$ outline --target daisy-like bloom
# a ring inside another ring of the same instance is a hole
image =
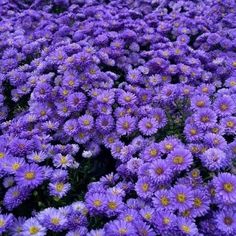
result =
[[[82,111],[85,106],[86,102],[86,96],[81,92],[75,92],[77,93],[73,93],[69,95],[68,95],[67,99],[67,103],[69,107],[70,110],[71,108],[71,111],[75,111],[78,112]]]
[[[62,155],[61,153],[56,155],[55,155],[53,159],[53,163],[55,167],[60,168],[67,168],[72,166],[73,164],[74,159],[71,155],[67,154],[68,155]]]
[[[150,117],[151,117],[155,118],[158,123],[158,128],[161,128],[165,126],[167,122],[167,118],[164,110],[160,108],[152,108],[152,110],[150,112]]]
[[[218,230],[222,232],[227,234],[227,235],[231,234],[230,235],[236,232],[236,214],[234,210],[232,209],[223,209],[225,210],[218,211],[215,216],[215,220]]]
[[[211,104],[209,97],[206,95],[195,95],[197,96],[193,96],[191,99],[191,108],[194,110],[196,110],[209,107]]]
[[[219,96],[215,101],[213,105],[214,109],[219,116],[224,116],[233,115],[231,114],[235,113],[236,109],[235,101],[229,96],[226,96],[227,95],[223,96]]]
[[[86,205],[91,215],[92,214],[96,214],[103,213],[106,207],[107,200],[105,194],[101,193],[97,193],[91,194],[88,193],[86,196]]]
[[[155,236],[156,234],[149,224],[146,223],[142,221],[135,221],[134,224],[137,231],[138,235],[143,236]]]
[[[15,175],[15,179],[17,183],[19,186],[32,188],[36,187],[41,184],[44,180],[44,176],[43,172],[42,167],[39,166],[33,163],[31,164],[26,164],[19,169],[17,171]]]
[[[169,153],[174,150],[174,148],[178,147],[181,143],[179,139],[178,141],[178,139],[171,136],[166,137],[162,142],[161,140],[160,144],[161,151],[163,154],[168,153]]]
[[[227,143],[223,136],[217,134],[207,133],[206,135],[205,133],[204,140],[205,142],[209,147],[216,148],[223,150],[225,150],[227,147]]]
[[[221,173],[216,177],[214,177],[213,182],[215,189],[216,198],[221,202],[223,202],[229,204],[236,203],[236,176],[229,173]]]
[[[125,209],[124,207],[124,211],[119,214],[118,219],[125,221],[128,223],[131,223],[136,221],[137,220],[141,220],[141,217],[137,210],[128,208],[129,209]]]
[[[151,179],[152,179],[154,183],[159,185],[163,184],[167,182],[171,179],[172,175],[172,171],[171,168],[169,168],[168,162],[165,160],[161,160],[161,159],[153,162],[150,166],[150,171],[149,169]]]
[[[0,214],[0,234],[3,234],[5,232],[12,226],[13,222],[13,215],[11,214],[6,215],[2,214]]]
[[[33,236],[31,235],[38,236],[42,236],[46,235],[46,228],[41,225],[36,218],[30,218],[24,222],[22,228],[22,235],[29,236]]]
[[[3,201],[3,205],[10,211],[17,207],[28,197],[30,193],[29,189],[25,187],[14,186],[10,188],[9,188],[5,194]]]
[[[202,162],[205,167],[212,171],[220,170],[221,169],[226,167],[229,163],[229,161],[226,155],[226,153],[221,150],[217,148],[211,148],[206,151],[200,156]]]
[[[139,83],[141,78],[141,74],[139,70],[135,69],[133,70],[129,70],[127,75],[126,80],[132,84]]]
[[[153,143],[144,148],[144,151],[140,153],[140,158],[144,159],[143,160],[152,162],[153,160],[158,159],[161,157],[160,146],[158,143]]]
[[[236,130],[236,117],[232,116],[227,116],[229,117],[222,118],[220,123],[221,125],[224,129],[225,133],[230,134],[235,134]]]
[[[59,232],[65,230],[68,224],[68,221],[64,214],[58,210],[54,208],[46,208],[46,209],[40,212],[37,216],[37,218],[42,225],[43,226],[46,228],[55,232]]]
[[[152,196],[154,189],[153,185],[149,178],[145,177],[141,178],[140,177],[135,185],[135,191],[137,192],[138,196],[140,196],[142,198],[148,198]]]
[[[137,232],[133,225],[131,224],[121,220],[114,220],[116,221],[111,221],[107,224],[105,225],[105,229],[106,235],[115,236],[136,236],[137,234]]]
[[[173,209],[172,200],[170,195],[170,191],[168,190],[162,189],[164,190],[160,190],[156,191],[154,197],[152,199],[153,204],[155,208],[157,211],[160,210],[166,210]]]
[[[171,191],[171,197],[173,205],[177,209],[181,211],[184,211],[192,207],[193,206],[193,202],[194,198],[193,193],[191,188],[181,184],[174,186]]]
[[[216,124],[217,118],[217,117],[214,111],[209,108],[203,108],[205,109],[201,109],[196,113],[194,114],[194,118],[195,124],[201,128],[205,129],[208,128],[212,127]]]
[[[103,134],[107,134],[111,132],[114,127],[114,120],[112,116],[110,115],[100,115],[96,120],[96,127],[99,131],[100,132]]]
[[[94,118],[90,115],[85,114],[85,115],[79,117],[78,122],[79,128],[81,128],[83,130],[87,131],[92,129],[94,125]]]
[[[185,138],[186,136],[187,140],[191,141],[189,142],[197,141],[201,140],[203,136],[203,134],[202,130],[198,127],[192,124],[186,124],[184,130]]]
[[[193,208],[192,213],[194,217],[202,216],[206,214],[210,208],[209,206],[210,204],[210,197],[208,193],[205,189],[195,189],[197,190],[193,190],[193,197],[194,195],[193,204]]]
[[[45,152],[41,151],[39,152],[34,152],[27,156],[27,158],[29,161],[38,163],[42,162],[47,158],[47,154]]]
[[[75,135],[78,131],[78,121],[75,119],[70,119],[66,121],[63,127],[64,132],[70,137],[74,137],[72,136]]]
[[[106,213],[108,217],[114,216],[121,212],[123,209],[124,205],[122,201],[121,197],[115,195],[109,194],[105,197],[107,198],[106,205]]]
[[[150,136],[156,133],[158,129],[158,123],[156,119],[154,118],[150,118],[147,117],[143,118],[139,121],[138,126],[138,127],[140,131],[143,135]]]
[[[169,164],[174,171],[180,171],[185,170],[189,168],[193,162],[193,158],[191,152],[187,149],[180,147],[179,148],[175,148],[172,152],[168,154],[167,159]]]
[[[25,162],[24,158],[13,157],[9,156],[10,157],[5,158],[2,164],[3,168],[6,172],[10,174],[14,174],[22,167],[27,163]]]
[[[26,220],[26,217],[17,217],[19,218],[14,218],[13,224],[12,224],[10,229],[9,230],[10,235],[13,236],[22,236],[23,229],[23,225]]]
[[[183,235],[193,235],[191,236],[197,235],[198,231],[196,224],[190,220],[186,218],[182,217],[181,217],[177,219],[178,225],[179,230],[183,233],[185,234]]]
[[[98,94],[97,99],[99,102],[111,105],[114,104],[115,101],[114,96],[115,98],[115,94],[113,90],[104,90],[102,91]]]
[[[143,165],[143,160],[139,158],[134,158],[130,159],[127,163],[127,168],[132,174],[136,174],[141,166]]]
[[[124,117],[121,117],[117,119],[116,126],[117,133],[121,135],[130,135],[136,128],[136,118],[129,115],[125,115]]]
[[[150,223],[151,223],[154,218],[154,214],[155,212],[154,208],[152,208],[148,206],[144,206],[140,211],[140,215],[142,216],[144,220]]]
[[[170,211],[166,210],[158,210],[160,211],[156,211],[155,216],[153,220],[153,223],[161,233],[170,232],[168,231],[174,229],[177,223],[176,219],[176,215]]]
[[[118,99],[118,103],[122,106],[130,106],[135,104],[137,100],[137,99],[136,95],[130,92],[124,92],[124,91],[119,95]]]
[[[58,182],[54,183],[49,183],[49,191],[51,196],[54,196],[58,198],[61,198],[67,194],[71,187],[72,186],[68,183]]]

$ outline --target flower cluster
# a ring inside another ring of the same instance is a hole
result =
[[[9,1],[1,0],[0,5],[0,173],[1,180],[0,201],[0,234],[23,236],[65,235],[70,236],[156,236],[182,235],[201,236],[236,236],[236,39],[236,3],[232,0],[179,0],[59,0]]]

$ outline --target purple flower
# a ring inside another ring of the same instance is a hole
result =
[[[203,129],[211,127],[215,125],[217,118],[216,114],[209,108],[205,108],[198,111],[198,112],[194,114],[194,118],[196,125]]]
[[[215,101],[213,105],[214,109],[219,116],[225,116],[230,115],[234,113],[236,108],[235,103],[231,97],[229,96],[219,96]]]
[[[180,171],[188,169],[191,165],[193,161],[193,159],[192,155],[190,151],[184,148],[180,147],[181,148],[175,148],[169,155],[168,153],[167,159],[169,164],[174,171]]]
[[[24,222],[22,228],[22,235],[30,236],[33,235],[38,236],[42,236],[46,235],[46,228],[41,225],[36,218],[30,218]]]
[[[176,185],[172,188],[171,193],[172,204],[176,207],[175,208],[181,211],[187,210],[193,206],[193,202],[194,198],[192,190],[188,187],[184,185],[180,184],[178,185]]]
[[[220,173],[218,176],[213,179],[213,183],[216,189],[216,196],[219,201],[223,201],[225,203],[235,203],[236,201],[236,176],[233,175],[229,173]]]
[[[10,229],[13,223],[13,215],[11,214],[6,215],[0,214],[0,233],[2,234],[8,230],[9,229]]]
[[[116,127],[118,134],[123,135],[129,135],[135,130],[136,126],[136,119],[134,117],[127,115],[126,115],[123,117],[118,118],[116,123]]]
[[[173,209],[172,200],[170,194],[170,190],[166,190],[165,189],[157,191],[156,190],[154,197],[152,199],[153,204],[156,210],[168,210]]]
[[[144,117],[146,118],[141,119],[138,124],[138,127],[140,131],[143,135],[149,136],[155,134],[157,132],[158,128],[158,123],[155,118],[150,118]]]
[[[44,181],[44,177],[42,168],[39,166],[35,164],[26,164],[18,170],[17,171],[15,177],[15,179],[18,185],[20,186],[33,188],[38,186],[39,185]]]
[[[195,235],[199,232],[198,231],[196,224],[188,219],[184,218],[183,219],[182,217],[177,219],[178,223],[178,227],[180,231],[184,233],[186,235]]]
[[[222,210],[217,212],[215,216],[215,221],[217,225],[218,230],[222,232],[228,234],[226,235],[233,234],[236,230],[236,214],[234,210],[230,209],[225,209],[227,210]]]

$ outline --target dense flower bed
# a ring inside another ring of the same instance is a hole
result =
[[[41,236],[45,235],[90,236],[179,236],[183,235],[202,236],[236,236],[236,178],[235,174],[236,140],[236,5],[234,0],[197,0],[193,1],[149,0],[44,0],[26,1],[0,0],[0,174],[1,178],[0,197],[0,234],[18,236]]]

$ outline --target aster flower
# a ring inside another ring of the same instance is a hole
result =
[[[106,134],[112,131],[112,130],[114,126],[114,120],[112,116],[110,115],[103,115],[99,116],[96,120],[96,128],[102,133]]]
[[[184,233],[186,235],[195,235],[199,232],[198,231],[197,227],[195,223],[188,219],[184,218],[183,219],[182,217],[177,219],[178,223],[178,227],[180,231]]]
[[[178,210],[183,211],[187,209],[192,207],[194,198],[193,199],[193,194],[192,189],[184,185],[180,184],[174,186],[171,191],[171,197],[173,205],[178,209]]]
[[[106,213],[108,216],[108,217],[117,215],[119,213],[123,210],[124,205],[122,201],[121,197],[114,195],[108,194],[107,196],[106,209]]]
[[[64,215],[59,210],[52,208],[47,208],[43,211],[41,211],[37,217],[37,218],[43,227],[44,227],[55,232],[59,232],[64,230],[67,226],[68,222]]]
[[[88,194],[86,197],[86,205],[89,210],[91,214],[96,214],[101,213],[105,210],[107,199],[106,201],[106,196],[104,194],[96,193],[94,194]]]
[[[235,203],[236,201],[236,176],[233,175],[229,173],[220,173],[218,176],[213,179],[213,183],[215,187],[216,191],[216,196],[219,200],[224,202],[225,203]]]
[[[225,116],[230,115],[234,113],[236,108],[235,103],[231,97],[229,96],[221,96],[216,99],[213,105],[214,109],[219,116]]]
[[[150,118],[144,117],[146,118],[141,119],[138,124],[138,127],[140,131],[143,135],[147,135],[148,136],[152,135],[156,133],[158,129],[158,124],[155,118]]]
[[[171,167],[176,171],[180,171],[188,169],[191,165],[193,161],[193,159],[192,155],[190,151],[184,148],[180,148],[175,148],[172,152],[168,154],[167,159]]]
[[[0,214],[0,233],[3,234],[5,232],[12,226],[13,222],[13,215],[11,214],[6,215]]]
[[[83,110],[84,107],[86,103],[86,96],[81,92],[76,92],[78,93],[73,93],[68,96],[67,98],[67,102],[69,107],[72,111],[76,111],[78,112],[82,110]]]
[[[135,130],[136,120],[134,117],[127,115],[123,116],[125,117],[118,118],[116,123],[116,127],[118,134],[123,135],[128,135],[130,134]]]
[[[72,166],[74,160],[72,156],[68,154],[69,155],[67,155],[58,154],[54,156],[53,161],[54,166],[58,168],[60,167],[63,168],[67,168]]]
[[[22,234],[28,236],[34,235],[38,236],[42,236],[46,235],[46,228],[41,225],[36,218],[30,218],[24,222],[22,228]]]
[[[168,164],[169,163],[164,160],[156,160],[151,164],[149,172],[150,174],[150,176],[154,183],[159,185],[167,182],[171,179],[172,175],[172,172],[168,165]]]
[[[136,103],[137,99],[136,95],[130,92],[122,92],[118,98],[118,103],[122,106],[127,106],[134,105]]]
[[[161,157],[160,149],[160,145],[157,143],[153,143],[144,148],[144,150],[140,155],[140,157],[146,161],[152,161]]]
[[[216,116],[215,112],[214,112],[209,108],[203,108],[205,109],[201,109],[196,113],[194,114],[194,118],[196,125],[203,129],[214,126],[216,122],[217,117]]]
[[[201,157],[200,157],[203,164],[206,167],[210,170],[215,171],[215,170],[219,170],[226,167],[229,164],[228,159],[226,156],[226,153],[221,150],[217,148],[211,148],[209,149],[203,153]]]
[[[156,227],[157,225],[158,231],[160,231],[162,233],[168,232],[169,230],[173,230],[176,225],[177,221],[176,220],[176,215],[174,214],[170,211],[164,210],[166,211],[162,210],[163,211],[156,211],[155,217],[153,222]]]
[[[135,185],[135,191],[137,192],[138,196],[142,197],[143,198],[148,198],[152,196],[154,188],[152,183],[151,183],[150,179],[146,177],[147,178],[142,178],[138,179],[137,183]]]
[[[202,216],[206,214],[210,208],[209,207],[210,203],[210,199],[209,194],[204,190],[206,189],[197,189],[193,191],[194,198],[193,202],[193,211],[192,213],[194,217],[198,216]]]
[[[226,209],[228,210],[222,210],[217,212],[215,216],[215,220],[218,230],[222,232],[228,234],[226,235],[233,234],[235,232],[236,228],[236,216],[235,212],[231,209]]]
[[[124,221],[118,220],[117,220],[109,222],[106,226],[105,224],[105,231],[107,235],[116,236],[133,236],[138,235],[135,233],[137,233],[134,227],[130,224]]]
[[[16,174],[15,175],[15,179],[18,185],[25,187],[28,187],[33,188],[41,184],[44,180],[43,172],[42,168],[37,165],[32,163],[33,164],[26,164],[17,170]]]
[[[67,194],[71,187],[72,186],[68,183],[58,182],[54,182],[56,183],[49,183],[49,189],[50,195],[58,198],[61,198]]]
[[[160,210],[166,210],[171,209],[173,208],[172,201],[171,199],[169,190],[167,190],[163,189],[163,190],[156,191],[154,197],[152,199],[153,204],[155,208],[155,209]]]

